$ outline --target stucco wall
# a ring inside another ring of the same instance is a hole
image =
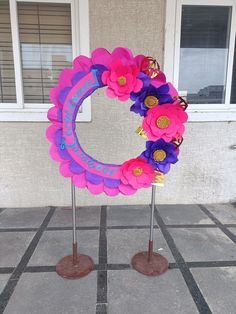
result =
[[[183,144],[181,148],[180,162],[174,166],[169,174],[164,188],[158,188],[157,201],[163,203],[205,203],[234,201],[236,193],[236,152],[229,149],[230,145],[235,144],[236,123],[228,123],[188,123]],[[0,123],[0,207],[20,206],[68,205],[70,201],[70,181],[61,177],[58,171],[58,165],[49,158],[49,144],[45,139],[45,133],[48,123]],[[129,46],[135,53],[142,53],[155,56],[162,64],[163,60],[164,14],[164,1],[159,0],[131,0],[127,1],[103,0],[90,0],[90,15],[91,49],[101,46],[111,49],[117,46]],[[141,122],[136,115],[129,112],[129,104],[112,101],[104,97],[104,90],[99,90],[92,96],[92,122],[79,124],[77,133],[83,146],[88,153],[102,161],[119,163],[139,154],[144,148],[145,141],[134,132]],[[140,204],[150,202],[151,189],[143,190],[130,197],[118,196],[114,198],[109,198],[103,195],[95,196],[90,195],[87,191],[77,189],[78,204],[84,205],[97,204]]]

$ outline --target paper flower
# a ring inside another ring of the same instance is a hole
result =
[[[140,116],[146,116],[148,110],[158,105],[164,104],[165,103],[169,103],[173,102],[173,101],[172,97],[168,94],[169,88],[168,84],[165,84],[156,89],[154,86],[150,85],[142,88],[140,92],[138,93],[131,93],[131,100],[135,101],[135,103],[131,106],[130,110],[136,113],[140,114]]]
[[[146,149],[141,155],[142,158],[146,159],[151,166],[155,169],[159,169],[162,173],[166,174],[170,169],[170,165],[175,163],[178,161],[176,148],[174,144],[165,142],[163,139],[160,139],[155,142],[151,141],[146,142]]]
[[[144,187],[149,187],[154,180],[154,170],[151,166],[145,159],[139,157],[137,158],[126,161],[121,167],[120,170],[120,176],[121,182],[127,185],[131,185],[134,189],[138,189]]]
[[[161,106],[157,106],[149,110],[146,116],[143,121],[142,127],[146,132],[148,139],[154,141],[158,139],[163,138],[166,142],[170,142],[173,138],[179,138],[183,133],[185,129],[183,123],[187,121],[188,116],[186,112],[181,107],[178,102],[171,104],[164,104]]]
[[[119,58],[111,63],[109,71],[104,71],[102,75],[102,80],[104,84],[108,85],[106,92],[107,96],[111,98],[116,98],[117,96],[119,100],[124,101],[128,100],[131,92],[138,92],[142,88],[143,84],[142,80],[138,78],[139,70],[136,64],[124,65]]]

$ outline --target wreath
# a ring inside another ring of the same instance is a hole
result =
[[[133,56],[129,48],[115,48],[111,54],[105,48],[98,48],[92,52],[91,58],[81,55],[74,59],[72,69],[65,69],[61,72],[58,83],[50,92],[51,100],[54,105],[48,112],[48,119],[52,122],[45,134],[51,143],[50,154],[52,159],[60,163],[60,172],[62,176],[72,178],[74,185],[80,188],[87,188],[92,194],[99,194],[104,192],[109,196],[114,196],[120,193],[127,195],[134,194],[138,189],[150,187],[153,183],[162,182],[165,174],[170,170],[170,166],[178,161],[179,147],[183,140],[182,136],[185,129],[184,125],[188,117],[186,111],[187,105],[170,82],[166,82],[166,78],[159,65],[153,58],[142,55]],[[143,117],[142,125],[135,131],[146,140],[146,149],[137,157],[129,160],[120,165],[102,163],[88,155],[82,148],[77,137],[75,124],[77,113],[85,98],[89,97],[96,89],[106,87],[106,95],[110,98],[117,98],[123,102],[130,99],[133,103],[129,110]]]

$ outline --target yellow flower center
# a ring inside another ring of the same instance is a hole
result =
[[[143,172],[143,169],[138,167],[133,170],[133,174],[136,176],[140,176]]]
[[[166,152],[163,150],[157,150],[155,151],[154,151],[153,155],[153,159],[156,161],[163,161],[166,157]]]
[[[117,83],[121,86],[124,86],[126,83],[126,77],[122,76],[120,76],[117,81],[119,82]]]
[[[160,116],[157,120],[156,123],[157,127],[161,129],[165,129],[166,128],[170,125],[170,121],[168,117],[164,116]]]
[[[158,105],[158,99],[154,96],[147,96],[144,101],[145,106],[150,109],[151,108],[152,108],[157,105]]]

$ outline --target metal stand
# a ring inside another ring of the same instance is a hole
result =
[[[156,189],[156,185],[152,184],[152,199],[151,206],[150,227],[149,242],[148,247],[148,251],[140,252],[133,256],[131,263],[134,269],[143,274],[149,276],[156,276],[161,274],[165,272],[168,268],[169,264],[166,258],[159,254],[155,252],[153,252],[153,233],[154,217],[155,199]]]
[[[85,276],[90,273],[93,269],[94,267],[94,263],[91,257],[90,257],[86,255],[78,254],[77,247],[77,243],[76,220],[76,212],[75,191],[75,187],[71,179],[71,187],[72,207],[72,211],[73,233],[73,239],[72,250],[73,254],[69,256],[67,256],[61,259],[56,266],[56,271],[61,277],[69,279],[77,279]]]

